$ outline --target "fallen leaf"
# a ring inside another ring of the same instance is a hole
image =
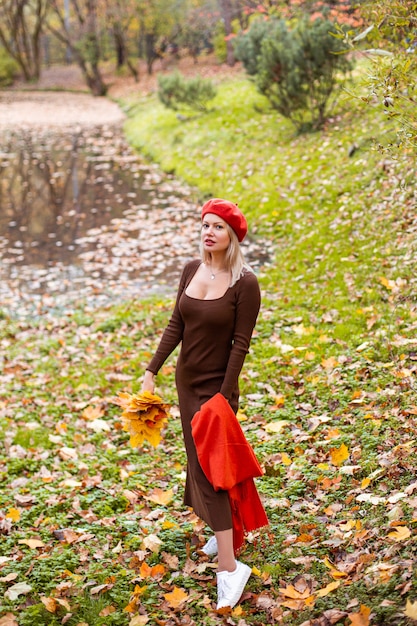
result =
[[[349,453],[348,449],[346,445],[342,443],[340,447],[341,448],[332,448],[330,451],[331,460],[332,464],[338,466],[342,464],[345,460],[349,458]]]
[[[6,518],[10,519],[14,522],[18,522],[20,519],[20,512],[19,510],[14,508],[10,508],[6,516]]]
[[[339,364],[338,360],[334,357],[332,356],[327,359],[323,359],[321,363],[322,367],[326,370],[331,370],[338,366]]]
[[[0,578],[0,582],[10,582],[18,578],[19,574],[15,572],[12,572],[3,577]]]
[[[339,587],[341,583],[340,580],[333,581],[335,582],[330,583],[325,587],[315,592],[316,597],[323,597],[327,595]]]
[[[323,563],[330,569],[330,573],[333,578],[337,579],[347,577],[347,576],[346,572],[341,571],[337,569],[335,565],[332,564],[332,563],[328,557],[323,558]]]
[[[104,411],[99,407],[95,407],[89,406],[82,412],[82,417],[88,420],[95,420],[102,417],[104,415]]]
[[[40,597],[41,601],[45,607],[47,611],[51,613],[55,613],[57,609],[57,603],[55,599],[51,597]]]
[[[278,420],[280,421],[276,421],[268,423],[264,427],[267,432],[278,433],[280,433],[282,430],[289,422],[285,420]]]
[[[105,617],[114,613],[117,611],[116,607],[112,605],[109,605],[101,610],[99,614],[100,617]]]
[[[177,609],[185,603],[189,596],[183,589],[175,586],[174,587],[173,591],[164,595],[164,597],[168,603],[172,608]]]
[[[407,598],[406,606],[404,611],[404,615],[414,620],[417,620],[417,601],[413,602],[413,603],[408,599]]]
[[[147,623],[148,625],[149,619],[147,616],[142,615],[138,615],[133,617],[131,621],[129,622],[129,626],[146,626]]]
[[[165,506],[171,502],[173,498],[173,490],[169,489],[165,491],[159,488],[155,488],[149,496],[146,496],[146,499],[157,504]]]
[[[159,552],[160,548],[161,548],[162,542],[155,534],[150,534],[144,538],[143,543],[146,549],[150,550],[150,551],[155,553]]]
[[[279,588],[279,592],[283,595],[290,598],[295,599],[304,599],[308,598],[311,594],[310,589],[306,589],[302,592],[298,591],[293,585],[288,585],[287,587],[283,588]]]
[[[44,542],[41,540],[35,539],[31,539],[23,540],[25,539],[17,541],[19,544],[23,544],[26,545],[32,549],[35,549],[40,548],[45,546]]]
[[[107,432],[111,431],[110,424],[104,420],[100,419],[96,419],[87,423],[87,427],[97,433],[103,432]]]
[[[20,595],[24,595],[29,593],[32,589],[32,587],[26,583],[22,582],[23,583],[18,583],[14,585],[7,590],[4,595],[9,599],[12,601],[16,600],[19,596]]]
[[[0,626],[18,626],[17,618],[15,617],[13,613],[9,612],[4,615],[4,616],[0,618]]]
[[[411,532],[407,526],[397,526],[394,531],[389,533],[388,536],[389,537],[396,542],[399,542],[407,540],[411,535]]]
[[[369,626],[370,621],[369,618],[371,612],[370,608],[362,604],[359,613],[351,613],[347,615],[351,621],[351,626]]]

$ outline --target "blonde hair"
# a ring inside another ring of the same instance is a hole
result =
[[[253,272],[252,268],[246,263],[236,234],[232,228],[226,222],[226,227],[230,238],[230,242],[226,254],[226,268],[231,274],[231,280],[230,287],[232,287],[240,278],[245,270]],[[211,254],[209,251],[205,250],[202,243],[200,243],[200,252],[202,260],[206,265],[211,265]]]

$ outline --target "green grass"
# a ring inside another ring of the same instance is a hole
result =
[[[416,347],[415,208],[413,162],[374,149],[374,143],[392,137],[394,129],[379,108],[344,99],[323,132],[297,137],[288,123],[271,111],[250,83],[242,78],[220,83],[212,112],[181,122],[152,96],[130,104],[131,116],[126,125],[127,137],[144,154],[198,189],[199,198],[223,195],[238,202],[249,218],[251,234],[275,252],[259,273],[264,298],[251,349],[241,376],[241,408],[247,419],[241,423],[266,473],[257,483],[271,523],[269,529],[251,536],[240,558],[256,568],[241,606],[227,623],[311,625],[332,608],[343,612],[337,624],[349,626],[363,605],[371,610],[370,625],[403,626],[414,623],[404,615],[407,600],[417,603],[417,584],[414,567],[416,534]],[[111,402],[119,389],[138,390],[142,374],[170,312],[173,301],[155,298],[137,303],[127,303],[90,313],[80,310],[60,319],[17,321],[4,316],[0,323],[0,347],[6,359],[0,378],[0,441],[4,451],[0,460],[0,508],[3,518],[2,552],[11,559],[0,566],[2,612],[16,614],[19,625],[60,624],[68,612],[70,626],[128,625],[133,616],[124,610],[136,592],[136,609],[152,623],[178,623],[185,611],[192,623],[212,625],[226,622],[212,610],[215,591],[212,569],[192,557],[194,544],[207,532],[182,505],[185,456],[178,417],[171,418],[161,447],[130,450],[126,435],[118,426],[119,409]],[[159,390],[167,401],[176,404],[172,358],[158,378]],[[176,585],[189,595],[187,607],[173,608],[165,597]],[[96,429],[83,413],[89,406],[101,411],[109,430]],[[141,562],[164,565],[162,577],[141,577]],[[13,600],[3,594],[15,583],[31,584],[31,591]],[[284,595],[290,584],[300,593],[307,588],[315,600],[308,603]],[[168,504],[148,500],[155,489],[174,491]],[[160,552],[149,551],[143,541],[153,533],[162,541]],[[79,542],[58,539],[65,528],[79,534]],[[411,534],[398,541],[389,535],[397,528],[408,528]],[[54,598],[57,604],[55,612],[47,611],[41,599]],[[44,545],[35,549],[20,541],[39,538]],[[316,592],[335,582],[341,583],[322,597]],[[358,146],[352,156],[347,155],[353,143]],[[349,455],[337,461],[337,450]]]

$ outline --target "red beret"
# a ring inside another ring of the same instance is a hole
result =
[[[226,200],[217,198],[214,198],[207,201],[202,208],[201,219],[203,219],[205,215],[209,213],[217,215],[225,221],[233,230],[236,234],[239,242],[243,241],[248,229],[245,217],[236,204]]]

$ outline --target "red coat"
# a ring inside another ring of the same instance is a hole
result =
[[[196,448],[199,461],[205,475],[216,491],[221,490],[228,491],[232,512],[234,548],[236,552],[243,545],[244,533],[266,525],[269,523],[255,486],[253,478],[264,474],[250,445],[247,441],[235,414],[225,397],[218,392],[213,398],[203,404],[200,410],[194,416],[191,423],[192,433]]]

